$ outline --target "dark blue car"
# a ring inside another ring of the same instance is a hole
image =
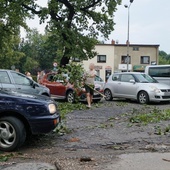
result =
[[[59,122],[60,117],[57,108],[56,102],[55,102],[51,99],[48,97],[40,95],[35,95],[23,94],[11,91],[2,91],[1,89],[0,94],[0,150],[6,151],[10,151],[14,150],[19,147],[25,142],[26,136],[28,133],[37,134],[47,133],[51,131],[56,127]]]

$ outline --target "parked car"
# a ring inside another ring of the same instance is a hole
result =
[[[145,104],[151,101],[155,102],[166,101],[170,101],[170,86],[163,84],[159,83],[154,79],[148,75],[144,73],[132,72],[124,72],[120,73],[115,73],[110,76],[104,88],[104,93],[106,97],[105,99],[109,101],[113,99],[114,98],[122,98],[138,100],[137,101],[142,104]]]
[[[158,81],[158,82],[163,83],[169,85],[170,85],[170,65],[149,65],[145,67],[145,73],[149,75]]]
[[[50,98],[46,96],[38,95],[34,95],[24,94],[16,92],[7,90],[9,91],[0,90],[0,150],[7,151],[12,151],[16,149],[22,145],[25,141],[27,133],[28,134],[38,134],[47,133],[51,131],[56,127],[60,120],[60,117],[57,108],[56,102],[55,102]]]
[[[73,103],[75,100],[75,96],[74,94],[75,90],[73,85],[69,83],[68,79],[69,80],[68,76],[64,75],[62,76],[65,76],[68,82],[68,83],[64,84],[63,80],[55,80],[54,82],[54,78],[56,74],[57,73],[47,73],[41,80],[41,84],[49,88],[50,89],[51,97],[55,99],[63,99],[67,101],[68,102]],[[78,92],[79,100],[82,101],[86,101],[86,93],[84,88],[81,88],[81,91],[79,88]],[[94,92],[93,99],[94,102],[97,102],[101,100],[102,96],[96,92]],[[103,93],[103,89],[100,84],[96,84],[95,89],[96,90],[102,93]]]
[[[95,83],[96,85],[99,84],[103,90],[105,83],[102,78],[96,75],[95,78]]]
[[[0,88],[6,90],[4,89],[10,90],[8,89],[13,90],[22,93],[34,94],[38,94],[48,96],[50,96],[50,91],[47,87],[43,86],[32,80],[25,75],[15,71],[11,70],[4,70],[0,69]]]

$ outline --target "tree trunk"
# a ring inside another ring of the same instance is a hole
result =
[[[65,56],[63,56],[60,62],[60,67],[65,67],[67,63],[68,65],[70,58]]]

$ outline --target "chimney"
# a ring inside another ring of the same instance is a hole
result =
[[[112,38],[111,44],[115,44],[115,42]]]

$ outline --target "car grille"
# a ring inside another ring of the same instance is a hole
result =
[[[170,92],[170,89],[161,89],[161,92]]]
[[[163,99],[170,99],[170,96],[162,96]]]

